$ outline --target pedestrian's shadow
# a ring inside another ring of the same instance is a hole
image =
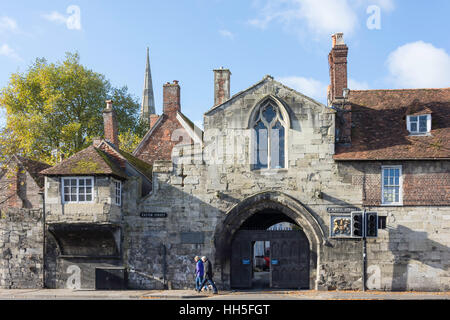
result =
[[[439,271],[425,272],[419,268],[421,262],[427,266],[447,272],[450,270],[450,251],[448,247],[429,239],[427,232],[415,231],[404,226],[400,225],[395,228],[389,228],[389,248],[394,256],[391,290],[396,291],[414,290],[435,291],[436,287],[442,290],[450,290],[450,284],[446,284],[446,288],[442,287],[441,276]],[[420,263],[412,263],[413,260]]]

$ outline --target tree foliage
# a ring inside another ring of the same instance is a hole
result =
[[[143,136],[144,130],[138,119],[139,104],[136,99],[129,94],[127,87],[114,88],[104,76],[91,70],[80,64],[80,59],[78,54],[67,53],[64,61],[56,63],[49,63],[43,58],[37,59],[25,73],[16,73],[11,75],[8,85],[0,91],[0,106],[6,110],[6,126],[0,134],[0,153],[4,156],[18,154],[32,159],[54,164],[57,159],[55,152],[62,155],[66,158],[88,146],[94,138],[103,136],[103,123],[102,112],[105,107],[105,100],[109,99],[113,100],[120,134],[127,134],[137,139]]]

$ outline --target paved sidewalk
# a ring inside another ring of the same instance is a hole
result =
[[[179,299],[224,300],[412,300],[427,300],[431,299],[436,300],[450,300],[450,292],[394,292],[372,291],[361,292],[359,291],[320,291],[308,290],[290,291],[286,290],[272,291],[222,291],[217,295],[206,293],[197,293],[193,290],[134,290],[112,291],[79,290],[59,289],[0,289],[0,300],[130,300]]]

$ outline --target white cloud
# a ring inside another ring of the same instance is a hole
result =
[[[280,23],[289,29],[306,28],[310,31],[321,35],[325,34],[329,35],[336,32],[353,33],[357,23],[357,18],[355,10],[350,6],[348,0],[324,0],[320,1],[314,0],[268,0],[265,5],[261,10],[261,18],[248,20],[249,24],[264,29],[273,21]]]
[[[0,56],[5,56],[14,60],[18,61],[22,61],[23,59],[17,54],[15,50],[11,48],[8,44],[4,44],[0,46]]]
[[[319,36],[330,35],[337,32],[343,32],[348,35],[354,34],[358,27],[365,27],[365,21],[368,17],[364,8],[370,5],[374,5],[385,11],[393,11],[395,8],[394,0],[292,0],[267,0],[265,1],[254,1],[254,7],[258,8],[259,17],[247,20],[249,24],[260,29],[265,29],[272,23],[279,23],[287,30],[302,33],[308,32]],[[359,20],[358,14],[362,15]]]
[[[14,32],[18,31],[18,27],[17,22],[13,19],[9,17],[5,16],[1,17],[0,18],[0,33],[10,31]]]
[[[370,88],[368,83],[364,81],[358,81],[354,79],[350,78],[348,80],[348,88],[352,90],[369,90]]]
[[[228,38],[232,40],[234,39],[234,34],[228,30],[224,29],[220,30],[219,31],[220,35],[226,38]]]
[[[325,104],[326,100],[328,83],[323,82],[312,78],[308,78],[297,76],[289,76],[287,77],[283,77],[277,78],[278,81],[289,87],[290,87],[307,96],[315,99]],[[348,81],[348,87],[352,90],[369,90],[369,84],[364,81],[359,81],[349,78]]]
[[[291,76],[287,77],[281,77],[277,78],[278,81],[289,87],[290,87],[307,96],[319,100],[317,101],[325,102],[327,93],[327,85],[320,81],[312,78],[308,78],[297,76]]]
[[[69,30],[82,30],[81,23],[81,11],[79,6],[71,5],[67,8],[66,12],[69,16],[66,16],[56,11],[50,12],[52,13],[42,15],[43,18],[49,21],[66,25]]]
[[[387,63],[390,74],[389,81],[402,88],[414,88],[447,87],[450,85],[450,56],[444,49],[436,48],[432,44],[421,41],[409,43],[399,47],[388,56]]]

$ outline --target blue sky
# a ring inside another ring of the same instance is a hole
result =
[[[129,1],[62,1],[32,1],[18,0],[0,2],[0,87],[5,87],[12,72],[23,72],[39,56],[53,62],[64,59],[65,52],[79,52],[82,63],[95,71],[103,74],[116,86],[128,86],[130,92],[140,100],[144,78],[146,46],[150,46],[150,57],[157,114],[162,112],[162,83],[174,80],[180,80],[182,110],[191,120],[202,123],[203,115],[213,104],[213,69],[222,66],[231,70],[231,94],[236,93],[250,86],[269,74],[289,86],[324,103],[326,102],[326,87],[329,82],[327,55],[331,46],[331,33],[344,31],[344,39],[349,47],[348,68],[350,89],[374,89],[430,87],[450,87],[450,24],[449,20],[450,0],[419,1],[399,0],[258,0],[248,1],[226,0],[154,1],[135,0]]]

